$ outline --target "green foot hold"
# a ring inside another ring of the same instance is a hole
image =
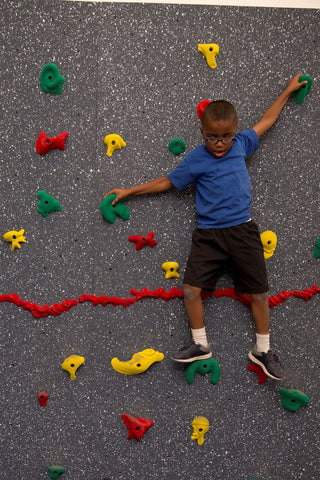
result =
[[[62,87],[65,82],[65,78],[60,75],[58,67],[54,64],[48,62],[43,68],[40,75],[40,83],[42,88],[45,92],[57,95],[62,93]]]
[[[110,194],[104,199],[100,205],[100,209],[105,220],[106,220],[110,223],[114,223],[116,220],[116,216],[118,216],[124,220],[128,220],[130,217],[130,212],[128,208],[124,204],[121,200],[116,204],[112,206],[112,201],[116,198],[116,194]]]
[[[316,242],[316,244],[315,248],[313,252],[313,255],[316,259],[320,259],[320,237],[319,237]]]
[[[301,105],[303,102],[307,94],[309,94],[313,83],[313,79],[310,76],[306,75],[301,75],[299,78],[299,82],[305,81],[309,82],[298,89],[295,93],[295,100],[296,104]]]
[[[49,213],[62,210],[62,207],[60,203],[51,196],[44,191],[40,190],[41,191],[38,191],[37,195],[40,201],[38,205],[38,211],[42,216],[47,217]]]
[[[204,360],[198,360],[191,363],[187,368],[185,373],[185,377],[188,384],[192,384],[194,382],[195,374],[196,373],[203,375],[211,373],[210,383],[217,384],[219,380],[220,374],[220,368],[218,362],[212,357]]]
[[[281,403],[284,408],[290,411],[296,412],[298,410],[303,406],[308,404],[310,401],[309,397],[302,392],[298,390],[281,388],[280,391],[281,399]]]
[[[50,465],[48,469],[49,471],[49,478],[52,480],[58,479],[60,476],[61,475],[65,472],[65,468],[61,466],[53,465],[51,467]]]
[[[168,147],[170,152],[174,154],[174,155],[178,155],[182,153],[186,150],[186,145],[183,139],[179,138],[173,138],[169,143]]]

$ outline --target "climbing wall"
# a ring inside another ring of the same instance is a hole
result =
[[[2,106],[0,173],[1,214],[0,219],[0,354],[1,358],[0,465],[2,480],[47,479],[52,464],[66,468],[61,478],[97,480],[167,479],[178,480],[316,480],[320,469],[319,440],[319,292],[319,260],[312,255],[319,235],[319,207],[319,11],[237,7],[79,3],[43,0],[1,0],[2,36],[1,86]],[[272,342],[286,368],[287,378],[280,384],[269,379],[260,385],[256,374],[247,370],[247,354],[254,341],[254,330],[248,305],[225,295],[233,285],[228,271],[222,275],[217,286],[222,296],[205,299],[206,325],[220,369],[219,383],[210,383],[210,375],[196,374],[191,384],[186,381],[185,367],[172,362],[169,355],[189,339],[189,331],[181,297],[182,277],[167,279],[161,265],[168,261],[178,262],[183,273],[196,220],[193,188],[127,200],[129,221],[118,217],[113,225],[104,220],[99,207],[105,193],[114,187],[125,187],[168,174],[183,158],[170,153],[168,145],[173,138],[184,139],[187,153],[201,142],[196,107],[200,100],[226,98],[237,107],[241,130],[252,126],[298,71],[312,76],[315,84],[301,106],[291,97],[274,128],[262,139],[260,149],[247,161],[253,188],[252,214],[263,231],[272,230],[279,240],[273,256],[267,260],[271,297]],[[165,356],[140,375],[123,375],[110,366],[113,358],[127,362],[134,353],[153,348]],[[65,80],[61,94],[45,93],[40,84],[40,72],[47,63],[54,63]],[[304,392],[311,401],[296,412],[283,408],[280,399],[280,387]],[[122,419],[123,414],[154,421],[140,441],[127,438],[128,430]],[[68,131],[63,150],[55,149],[43,156],[36,151],[36,141],[42,131],[50,139]],[[191,439],[193,418],[204,415],[211,425],[202,445]],[[39,190],[51,195],[63,208],[45,216],[38,212]],[[211,69],[197,44],[218,43],[217,68]],[[61,365],[72,354],[85,358],[73,381]],[[146,235],[153,230],[157,245],[136,250],[128,236]],[[119,134],[127,145],[108,156],[104,138],[110,134]],[[2,235],[23,229],[25,240],[13,251]],[[138,295],[142,291],[174,292],[158,298]],[[50,395],[46,406],[41,407],[37,398],[40,391]]]

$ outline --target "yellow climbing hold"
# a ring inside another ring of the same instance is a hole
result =
[[[149,348],[137,353],[132,356],[131,360],[124,362],[119,361],[116,357],[111,360],[111,364],[114,369],[121,374],[125,374],[129,375],[138,374],[145,372],[153,363],[162,361],[164,359],[164,355],[160,352],[154,350],[154,349]]]
[[[178,263],[173,261],[169,261],[162,264],[162,269],[166,271],[166,273],[165,278],[169,279],[170,278],[179,278],[180,276],[180,274],[176,271],[179,269],[179,265]]]
[[[122,139],[120,135],[116,134],[110,134],[105,137],[104,142],[108,147],[107,152],[107,156],[111,157],[111,156],[115,150],[120,149],[126,146],[126,142]]]
[[[10,231],[3,235],[4,240],[7,242],[11,242],[12,244],[11,251],[12,249],[13,252],[16,247],[20,249],[21,247],[20,242],[26,242],[24,235],[24,229],[22,229],[18,232],[19,231]]]
[[[85,358],[81,356],[76,355],[72,355],[67,358],[64,361],[61,366],[65,370],[70,374],[70,378],[71,380],[75,380],[76,378],[75,371],[85,362]]]
[[[192,422],[193,432],[191,438],[191,440],[197,440],[198,445],[202,445],[204,442],[204,437],[205,433],[207,433],[209,429],[209,422],[207,418],[202,416],[198,416],[197,418],[196,416]]]
[[[275,233],[271,231],[266,231],[262,233],[261,234],[260,236],[263,247],[264,253],[265,260],[266,259],[270,258],[273,254],[275,250],[277,243],[277,237]]]
[[[217,44],[211,43],[209,44],[199,44],[198,46],[198,50],[206,57],[207,63],[210,68],[216,68],[217,66],[216,60],[215,58],[219,53],[219,47]]]

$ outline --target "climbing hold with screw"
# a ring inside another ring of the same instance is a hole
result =
[[[206,417],[200,416],[196,416],[192,422],[193,434],[192,432],[191,440],[197,440],[198,445],[202,445],[204,442],[204,436],[209,430],[209,421]]]
[[[11,247],[11,251],[15,251],[15,247],[20,249],[21,247],[20,243],[26,243],[26,240],[24,236],[24,229],[19,230],[21,231],[10,231],[4,234],[3,237],[6,242],[11,242],[12,246]]]
[[[300,391],[295,389],[290,389],[280,388],[281,403],[284,408],[290,411],[295,412],[298,410],[303,406],[307,405],[310,401],[309,397],[307,395]]]
[[[214,357],[212,357],[204,360],[197,360],[189,364],[186,370],[185,375],[186,380],[188,384],[193,384],[195,378],[195,374],[198,373],[202,375],[205,375],[211,372],[210,383],[217,384],[219,380],[220,376],[220,367],[217,361]]]
[[[151,247],[152,249],[156,244],[157,246],[157,242],[154,238],[154,232],[149,232],[147,236],[135,235],[128,237],[128,240],[133,243],[135,243],[135,248],[137,251],[142,249],[143,247],[147,245]]]
[[[39,400],[40,407],[46,406],[49,398],[48,394],[46,392],[42,391],[43,392],[39,392],[38,397],[38,402]]]
[[[56,465],[53,465],[48,467],[49,473],[49,477],[51,480],[55,480],[59,478],[65,471],[65,467],[60,466]]]
[[[115,150],[120,149],[126,146],[126,143],[119,134],[109,134],[104,138],[104,142],[107,146],[108,147],[107,152],[107,157],[111,157]]]
[[[36,144],[36,150],[38,154],[43,155],[47,154],[49,152],[54,149],[58,149],[64,151],[65,149],[65,142],[68,135],[68,132],[63,132],[58,135],[55,137],[51,138],[45,135],[44,130],[42,130],[37,139]]]
[[[216,68],[217,66],[216,59],[216,55],[220,54],[219,53],[219,47],[217,44],[211,43],[209,44],[199,44],[198,46],[198,50],[206,57],[207,63],[210,68]]]
[[[49,213],[55,212],[59,212],[63,209],[62,208],[61,204],[53,197],[45,192],[41,190],[37,192],[37,197],[38,197],[40,201],[38,205],[38,210],[37,210],[42,216],[47,217]]]
[[[174,154],[175,155],[179,155],[185,151],[186,149],[186,144],[183,139],[179,138],[173,138],[169,143],[168,147],[170,152]]]
[[[134,438],[137,440],[141,440],[143,436],[147,429],[149,429],[154,423],[152,420],[139,417],[136,418],[129,414],[125,413],[123,414],[122,415],[122,419],[128,430],[128,440]]]
[[[165,278],[169,279],[170,278],[180,278],[180,274],[178,273],[179,265],[177,262],[171,261],[167,261],[169,262],[165,262],[162,264],[162,268],[166,273]]]
[[[117,215],[124,220],[128,220],[130,217],[130,212],[128,208],[124,204],[124,200],[120,200],[117,204],[113,205],[112,202],[116,198],[116,194],[111,194],[104,198],[104,199],[100,205],[100,209],[105,220],[113,224],[116,220]]]
[[[268,377],[261,367],[259,365],[255,364],[250,364],[248,365],[247,366],[247,370],[250,371],[257,373],[258,377],[258,383],[259,385],[264,384]]]
[[[277,243],[277,237],[275,233],[271,231],[266,231],[262,233],[261,232],[260,239],[261,237],[261,242],[263,246],[264,254],[264,258],[266,259],[270,258],[273,254],[275,250]]]
[[[80,366],[85,362],[85,358],[81,356],[76,355],[72,355],[67,358],[64,361],[61,366],[65,370],[70,374],[70,379],[75,381],[76,377],[75,373]]]
[[[139,374],[145,372],[153,363],[162,361],[164,359],[164,355],[160,352],[154,350],[154,349],[149,348],[137,353],[132,356],[131,360],[124,362],[119,361],[116,357],[111,360],[111,364],[114,369],[118,372],[122,374],[132,375],[133,374]]]
[[[296,104],[301,105],[304,101],[305,97],[310,93],[313,82],[313,80],[310,76],[306,75],[301,75],[299,78],[299,82],[307,81],[307,83],[301,86],[295,93],[295,100]]]
[[[43,68],[40,75],[40,83],[42,88],[45,92],[57,95],[62,93],[62,87],[65,82],[65,78],[61,76],[58,67],[52,63],[47,63]]]

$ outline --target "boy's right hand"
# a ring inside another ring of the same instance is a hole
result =
[[[129,196],[131,192],[130,189],[129,189],[116,188],[108,192],[104,195],[104,198],[111,194],[116,194],[116,198],[113,200],[112,205],[114,205],[120,201],[120,200],[124,199]]]

